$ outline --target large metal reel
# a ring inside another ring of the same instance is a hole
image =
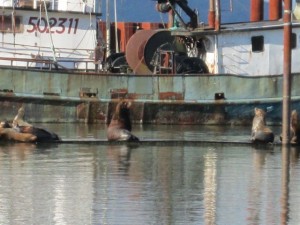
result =
[[[144,75],[153,73],[154,66],[151,63],[155,54],[159,47],[164,45],[164,44],[168,43],[173,46],[174,50],[177,48],[175,41],[175,37],[171,36],[171,32],[167,30],[140,30],[135,33],[129,40],[126,47],[126,59],[129,65],[135,74]]]

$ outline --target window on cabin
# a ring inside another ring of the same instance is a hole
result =
[[[10,16],[0,16],[0,32],[9,33],[17,33],[21,32],[21,17],[16,16],[14,17]]]
[[[291,38],[291,49],[295,49],[297,46],[297,35],[294,33],[292,33]]]
[[[252,37],[251,38],[252,48],[252,52],[260,52],[264,51],[264,36],[254,36]]]

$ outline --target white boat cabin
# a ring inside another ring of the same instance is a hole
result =
[[[2,7],[0,21],[0,39],[1,65],[31,67],[46,68],[54,65],[69,69],[95,69],[94,53],[97,42],[96,29],[96,16],[100,14],[100,9],[96,10],[98,7],[95,0],[75,0],[71,1],[63,0],[21,0],[17,1],[11,0],[0,0],[0,6]]]
[[[278,75],[283,73],[283,21],[264,21],[251,23],[223,24],[218,32],[210,30],[204,30],[188,32],[184,31],[173,31],[173,35],[188,35],[194,39],[194,43],[188,50],[188,55],[194,57],[200,57],[206,64],[211,74],[230,74],[246,76]],[[292,58],[292,73],[300,73],[300,47],[300,21],[293,20],[292,36],[291,40]]]

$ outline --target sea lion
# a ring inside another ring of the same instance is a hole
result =
[[[12,125],[14,128],[20,126],[32,126],[32,125],[24,121],[25,110],[24,107],[20,107],[22,108],[19,108],[18,112],[14,119],[12,123]]]
[[[18,112],[14,119],[12,124],[12,128],[17,132],[21,133],[22,134],[30,134],[36,136],[36,142],[48,142],[57,141],[61,140],[59,136],[56,133],[48,131],[48,130],[34,126],[23,120],[25,112],[24,108],[22,106],[18,111]]]
[[[11,126],[7,120],[2,121],[0,123],[0,127],[3,128],[11,128]]]
[[[131,125],[130,113],[131,101],[121,100],[117,105],[107,130],[107,137],[109,141],[139,141],[139,140],[136,136],[131,133],[132,126]]]
[[[255,108],[254,111],[255,115],[253,119],[252,127],[251,140],[254,143],[273,143],[274,141],[274,134],[271,129],[266,126],[265,116],[266,114],[264,110],[257,108]]]
[[[45,142],[60,141],[61,139],[56,133],[46,130],[46,129],[33,126],[19,126],[18,128],[20,133],[25,134],[31,134],[36,136],[36,142]]]
[[[35,134],[25,133],[21,133],[17,130],[11,127],[7,121],[1,121],[0,126],[0,140],[8,141],[27,142],[34,142],[37,140],[37,136],[33,135]]]
[[[295,144],[296,144],[300,143],[300,126],[298,122],[299,120],[297,110],[293,110],[291,113],[290,122],[290,143]],[[282,141],[282,135],[280,135],[280,141]]]
[[[297,110],[293,110],[291,113],[291,117],[290,122],[291,123],[290,130],[291,143],[299,143],[300,141],[300,126],[298,122],[299,120]]]

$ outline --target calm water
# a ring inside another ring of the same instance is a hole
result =
[[[79,144],[39,145],[29,144],[1,144],[0,149],[0,224],[11,224],[15,225],[30,224],[98,224],[120,225],[161,224],[218,224],[222,225],[251,224],[300,224],[300,175],[299,148],[291,148],[289,153],[279,145],[256,148],[246,144],[214,144],[166,146],[162,145],[111,145]],[[170,138],[189,140],[209,140],[244,141],[249,139],[250,129],[243,127],[232,127],[170,126],[134,126],[134,133],[143,139]],[[64,138],[105,138],[105,128],[102,124],[97,126],[50,124],[48,128],[54,131]],[[274,128],[278,135],[279,128]]]

